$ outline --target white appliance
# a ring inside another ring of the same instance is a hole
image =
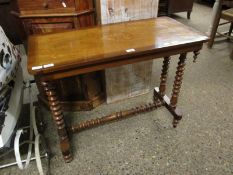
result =
[[[11,92],[10,99],[7,105],[8,105],[8,109],[4,112],[5,114],[5,119],[4,123],[2,127],[2,130],[0,134],[0,148],[4,147],[5,146],[9,146],[6,144],[8,144],[18,120],[20,113],[22,105],[23,95],[23,81],[22,68],[20,67],[17,72],[16,74],[17,76],[13,79],[14,83],[14,86]]]
[[[31,96],[31,83],[30,81],[24,84],[23,79],[23,74],[22,69],[20,65],[21,60],[19,51],[16,48],[9,40],[6,36],[3,30],[0,25],[0,150],[6,153],[0,154],[0,159],[14,150],[16,162],[10,163],[4,165],[0,165],[0,169],[15,165],[17,165],[22,170],[27,169],[29,164],[31,160],[36,160],[36,164],[40,175],[44,175],[43,166],[42,168],[41,159],[43,157],[49,157],[47,151],[45,142],[43,136],[39,133],[37,128],[35,114],[36,108],[33,104]],[[23,103],[23,95],[24,89],[29,89],[30,105],[30,122],[29,126],[21,128],[17,128],[17,123],[19,119],[20,114]],[[28,144],[28,149],[27,158],[24,160],[21,159],[20,148],[24,144]],[[29,131],[29,140],[24,142],[25,143],[20,143],[20,136],[28,129]],[[41,150],[42,146],[46,152],[41,157]],[[10,149],[12,140],[14,140],[14,148]],[[35,157],[32,157],[33,145],[34,147]],[[9,150],[2,148],[7,148],[11,150]],[[49,168],[49,162],[48,165]]]

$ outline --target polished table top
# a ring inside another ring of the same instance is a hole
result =
[[[113,61],[117,59],[126,59],[130,56],[154,52],[166,51],[167,48],[172,49],[174,48],[197,43],[202,43],[208,40],[208,37],[199,32],[172,19],[167,17],[161,17],[159,18],[135,21],[101,26],[85,29],[68,31],[51,34],[38,35],[30,36],[28,44],[29,45],[28,52],[28,71],[32,74],[36,74],[49,73],[64,69],[71,69],[77,66],[87,66],[91,64],[100,63],[106,61]]]

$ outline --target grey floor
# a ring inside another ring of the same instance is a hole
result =
[[[49,144],[54,155],[51,160],[51,174],[88,175],[120,175],[133,174],[142,175],[146,174],[199,175],[228,175],[233,174],[233,61],[229,57],[230,53],[233,48],[233,43],[219,38],[210,51],[205,45],[196,63],[192,63],[192,54],[188,55],[188,61],[179,102],[179,106],[183,109],[184,117],[176,129],[171,126],[172,118],[170,113],[163,108],[146,114],[141,115],[125,120],[82,132],[72,137],[72,148],[74,156],[74,160],[68,164],[64,164],[58,145],[58,141],[55,129],[47,111],[43,109],[43,115],[48,117],[46,135],[49,139]],[[124,109],[146,101],[151,101],[152,91],[150,94],[109,105],[103,105],[90,112],[80,112],[67,114],[67,117],[73,120],[79,121],[100,116],[119,109]],[[191,20],[186,20],[186,13],[181,13],[174,17],[174,18],[203,32],[207,32],[211,17],[211,7],[195,4],[191,18]],[[32,163],[27,171],[23,172],[14,167],[0,171],[0,174],[38,174],[34,163]],[[152,84],[158,85],[161,66],[162,61],[156,61],[154,64],[154,79]],[[177,56],[172,60],[171,67],[171,75],[174,73],[177,61]],[[173,76],[169,76],[168,91],[170,95],[173,80]]]

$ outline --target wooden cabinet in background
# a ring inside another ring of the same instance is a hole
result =
[[[17,0],[18,4],[19,17],[23,23],[25,31],[27,35],[42,34],[82,28],[83,27],[88,27],[96,25],[96,19],[95,0],[33,0],[35,1],[27,0]],[[73,77],[60,80],[56,82],[56,86],[59,93],[59,97],[63,106],[64,110],[90,110],[97,106],[105,101],[105,92],[103,84],[103,74],[100,70],[100,72],[96,72]],[[41,87],[40,82],[37,81],[37,77],[35,77],[39,91],[39,98],[42,102],[47,103],[43,89]]]
[[[39,17],[41,18],[29,19],[23,19],[23,23],[25,28],[25,30],[28,35],[37,34],[48,33],[53,32],[57,32],[75,28],[73,19],[68,17],[69,18],[59,18],[55,17],[51,18],[43,18]]]
[[[187,18],[190,19],[190,16],[192,11],[194,0],[160,0],[159,5],[159,16],[170,15],[174,13],[185,12],[187,12]]]
[[[158,17],[159,16],[167,16],[168,14],[168,5],[169,1],[168,3],[169,0],[159,0]]]
[[[194,0],[169,0],[168,13],[169,14],[171,14],[181,12],[187,12],[187,18],[190,19],[191,11],[192,13],[193,4]]]

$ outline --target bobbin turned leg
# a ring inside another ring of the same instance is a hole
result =
[[[167,80],[168,72],[170,61],[170,57],[165,57],[163,63],[162,71],[160,81],[161,79],[160,83],[159,90],[161,96],[164,96],[165,94],[166,88],[166,84]]]
[[[166,89],[166,85],[168,72],[170,61],[170,57],[164,57],[163,65],[162,67],[162,71],[160,79],[160,85],[158,89],[157,87],[158,91],[154,91],[154,102],[160,101],[162,100],[163,102],[163,98],[165,94]]]
[[[51,82],[42,82],[42,86],[43,86],[48,99],[49,104],[52,116],[57,128],[59,138],[60,142],[60,148],[62,152],[65,162],[67,163],[72,161],[72,157],[70,149],[70,143],[67,132],[63,116],[63,112],[57,96],[55,87],[53,83]]]
[[[166,89],[166,84],[167,80],[168,72],[170,61],[170,57],[165,57],[163,63],[161,76],[160,80],[160,86],[155,88],[154,91],[154,100],[155,102],[159,101],[163,103],[164,105],[169,111],[173,116],[175,118],[181,118],[181,112],[177,109],[174,110],[170,105],[170,100],[165,93]]]
[[[173,86],[172,95],[170,103],[171,108],[175,111],[177,106],[178,98],[182,82],[185,66],[185,62],[187,54],[188,53],[182,53],[179,58],[179,60],[176,73],[175,80]],[[178,116],[174,116],[173,125],[175,127],[176,127],[179,121],[180,119],[181,121],[182,115],[176,115]]]

